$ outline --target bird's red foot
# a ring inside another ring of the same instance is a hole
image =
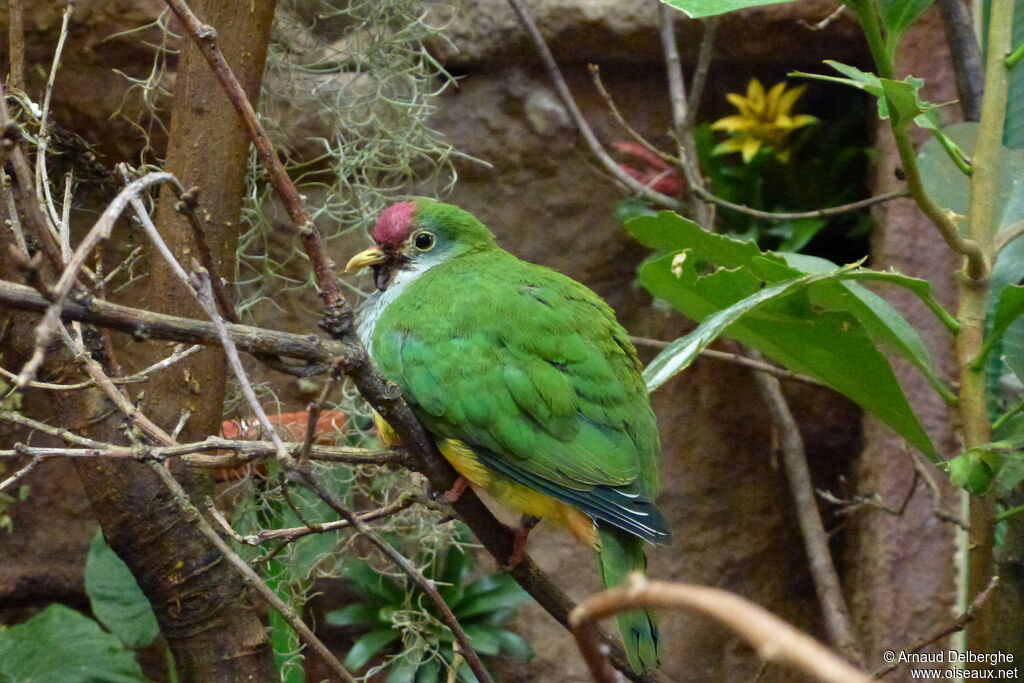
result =
[[[512,549],[505,568],[509,569],[513,568],[523,561],[525,557],[528,537],[531,530],[540,522],[540,518],[527,515],[523,515],[519,526],[513,529],[513,542]]]
[[[450,490],[446,491],[442,496],[442,500],[449,504],[453,504],[459,501],[469,485],[469,481],[465,477],[460,475]]]

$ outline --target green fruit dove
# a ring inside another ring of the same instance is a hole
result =
[[[347,271],[372,266],[376,290],[359,311],[358,332],[383,376],[399,385],[405,399],[461,477],[459,483],[481,489],[534,523],[543,518],[568,529],[575,537],[597,551],[604,586],[622,585],[631,571],[645,571],[644,542],[668,544],[672,531],[654,503],[658,488],[659,435],[636,352],[610,307],[587,287],[552,270],[520,260],[498,246],[492,233],[473,215],[455,206],[421,198],[392,205],[383,211],[371,233],[376,245],[350,259]],[[658,633],[652,616],[641,609],[617,617],[631,666],[639,673],[658,666]],[[525,543],[525,522],[518,541]],[[386,441],[387,425],[379,425]]]

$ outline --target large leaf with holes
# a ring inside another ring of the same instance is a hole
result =
[[[139,683],[145,679],[133,653],[126,648],[117,637],[103,630],[97,622],[66,606],[55,604],[21,624],[0,630],[0,679],[28,683]]]
[[[631,220],[626,227],[641,242],[664,253],[641,265],[640,281],[647,289],[702,326],[660,353],[645,374],[650,386],[656,386],[686,366],[703,347],[720,334],[752,346],[789,369],[815,377],[860,404],[929,456],[937,456],[934,447],[911,409],[879,344],[905,355],[937,385],[930,358],[919,336],[890,305],[849,279],[876,279],[907,287],[920,294],[928,284],[890,273],[835,267],[824,273],[822,260],[809,260],[762,252],[753,244],[706,232],[697,225],[668,211]],[[797,264],[820,272],[803,271]]]
[[[773,4],[781,4],[793,0],[661,0],[666,4],[679,10],[691,18],[700,18],[718,15],[751,7]]]

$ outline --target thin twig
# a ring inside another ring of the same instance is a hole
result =
[[[167,4],[186,30],[210,66],[213,73],[239,115],[271,184],[284,205],[287,212],[310,260],[323,302],[328,306],[336,305],[343,300],[336,276],[336,270],[325,251],[312,219],[278,155],[274,151],[272,144],[244,90],[230,68],[216,41],[217,35],[214,27],[202,23],[183,0],[166,0]]]
[[[147,382],[150,374],[169,367],[181,360],[190,356],[204,347],[200,345],[193,345],[184,349],[180,350],[140,371],[124,377],[113,377],[109,380],[116,385],[130,384]],[[91,379],[82,382],[70,384],[61,384],[37,381],[30,382],[29,387],[53,391],[59,391],[80,390],[96,386],[95,382]],[[18,378],[16,374],[0,367],[0,375],[12,381]]]
[[[64,301],[59,317],[66,321],[79,321],[131,333],[138,341],[152,338],[210,346],[220,345],[216,327],[210,322],[161,314],[120,305],[94,298],[88,300],[88,304],[70,300]],[[232,339],[239,348],[250,353],[274,354],[299,360],[325,363],[351,352],[346,345],[306,334],[300,335],[243,325],[228,324],[227,329]],[[0,280],[0,304],[21,310],[45,312],[50,304],[44,297],[30,287]]]
[[[9,157],[14,169],[16,202],[23,213],[28,217],[30,226],[38,239],[41,249],[56,271],[63,270],[64,265],[53,229],[38,202],[33,191],[34,183],[34,176],[21,145],[21,132],[10,116],[6,102],[6,94],[0,82],[0,129],[4,137],[5,147],[9,147]]]
[[[1000,577],[993,576],[986,587],[980,592],[976,596],[965,611],[958,616],[952,623],[933,634],[920,639],[911,645],[898,651],[903,654],[914,653],[950,635],[964,630],[968,624],[975,620],[976,614],[994,592],[1000,581]],[[897,669],[901,665],[898,656],[893,662],[875,671],[873,675],[875,679],[883,678]]]
[[[799,212],[773,212],[763,211],[729,201],[712,194],[705,188],[698,186],[693,186],[693,191],[700,199],[720,207],[730,209],[752,217],[768,220],[798,220],[807,218],[828,217],[861,210],[875,205],[910,196],[910,192],[906,190],[898,190],[867,198],[846,204],[814,210]]]
[[[653,190],[625,173],[604,148],[576,104],[565,80],[550,50],[535,23],[520,0],[508,0],[533,42],[544,66],[553,82],[562,102],[583,138],[594,155],[614,178],[633,192],[663,207],[676,210],[683,208],[682,203],[678,200]]]
[[[616,678],[597,639],[596,624],[600,620],[628,610],[640,608],[664,608],[693,610],[711,617],[745,639],[764,660],[788,664],[822,681],[833,683],[866,683],[871,680],[867,674],[853,667],[816,640],[752,602],[724,590],[689,584],[649,581],[641,573],[633,573],[627,585],[606,590],[588,597],[573,612],[571,619],[574,635],[595,680],[601,683],[613,683]]]
[[[334,655],[301,619],[292,607],[285,602],[261,579],[247,562],[237,555],[210,525],[200,512],[192,503],[187,494],[167,468],[158,463],[150,463],[151,468],[171,492],[185,519],[194,525],[209,541],[215,545],[225,559],[236,568],[254,589],[284,618],[300,637],[343,682],[356,683],[354,679]]]
[[[22,479],[30,473],[44,458],[36,456],[25,465],[4,480],[0,481],[0,493],[6,489]]]
[[[699,355],[703,357],[746,367],[770,374],[780,379],[797,381],[819,387],[827,387],[812,377],[796,373],[763,361],[736,354],[710,349],[702,349]],[[669,346],[670,342],[638,336],[630,336],[630,341],[638,346],[644,346],[657,349],[663,349]]]
[[[863,664],[863,655],[855,637],[850,616],[828,545],[828,537],[821,519],[799,429],[786,401],[777,378],[761,372],[753,372],[753,379],[770,414],[773,424],[779,435],[781,454],[806,551],[827,632],[832,643],[848,660],[858,665]]]
[[[478,680],[484,683],[490,683],[492,679],[484,667],[464,630],[432,581],[428,580],[413,564],[346,507],[338,497],[319,482],[308,469],[295,466],[290,471],[291,478],[315,493],[358,532],[366,538],[394,563],[431,599],[442,615],[442,619],[451,631],[463,654],[469,667]]]
[[[262,530],[255,534],[243,536],[231,529],[230,532],[237,542],[252,546],[257,546],[270,541],[279,541],[287,544],[309,535],[317,533],[323,533],[353,527],[348,519],[340,519],[313,525],[299,527]],[[357,518],[363,522],[373,521],[393,515],[410,507],[418,501],[416,496],[406,492],[390,504],[378,509],[358,514]],[[227,532],[230,528],[225,520],[221,523]]]
[[[62,307],[76,281],[81,268],[91,252],[100,242],[108,238],[116,221],[130,201],[150,186],[163,182],[177,182],[170,173],[152,173],[131,183],[122,190],[109,205],[75,250],[53,289],[52,302],[35,330],[35,347],[32,355],[19,374],[16,384],[20,388],[24,388],[34,377],[45,356],[46,348],[57,332]]]
[[[668,163],[675,164],[680,163],[678,159],[659,150],[630,125],[623,115],[605,86],[601,77],[599,65],[589,63],[588,68],[595,86],[612,115],[628,134],[635,139],[638,143],[658,157]]]
[[[659,0],[655,0],[659,14],[659,34],[665,56],[666,68],[672,116],[672,129],[678,142],[681,146],[687,137],[688,104],[681,62],[676,43],[675,28],[675,15],[677,11]]]
[[[49,113],[56,77],[59,70],[61,55],[69,32],[70,20],[74,10],[74,0],[68,0],[63,16],[58,38],[45,88],[43,102],[39,119],[38,146],[36,157],[36,192],[39,203],[48,210],[52,225],[59,225],[60,217],[55,209],[50,191],[50,184],[46,168],[46,154],[49,141],[49,135],[47,128]]]
[[[698,113],[714,53],[714,45],[720,18],[716,16],[702,20],[703,32],[699,49],[697,62],[692,77],[689,98],[687,105],[687,115],[685,121],[685,129],[691,130],[696,122],[696,117]]]
[[[166,445],[174,444],[174,439],[134,405],[112,382],[100,364],[93,358],[80,339],[75,337],[68,333],[64,325],[58,321],[57,330],[65,344],[95,383],[127,418],[134,425],[158,441]]]

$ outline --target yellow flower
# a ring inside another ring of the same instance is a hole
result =
[[[711,125],[711,129],[727,131],[731,136],[711,150],[714,155],[736,152],[742,153],[744,163],[749,163],[763,146],[772,149],[775,156],[782,162],[788,162],[790,151],[787,146],[789,134],[797,129],[818,121],[815,117],[808,115],[791,115],[790,111],[805,89],[805,85],[787,90],[785,82],[776,83],[766,94],[761,82],[755,78],[748,83],[746,96],[734,93],[727,94],[727,99],[738,109],[739,113],[719,119]]]

